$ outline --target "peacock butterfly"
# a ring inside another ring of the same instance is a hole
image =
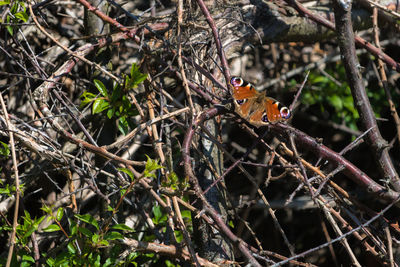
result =
[[[247,82],[240,77],[231,77],[230,83],[233,87],[233,95],[236,111],[241,117],[247,120],[252,124],[258,127],[272,123],[285,121],[289,119],[291,115],[291,111],[273,98],[267,97],[263,91],[257,91],[251,83]]]

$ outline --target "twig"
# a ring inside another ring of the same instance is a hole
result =
[[[230,77],[230,73],[228,64],[225,55],[221,42],[217,29],[216,25],[214,21],[203,0],[197,0],[197,2],[206,18],[207,21],[211,28],[218,53],[221,62],[222,68],[226,83],[226,88],[230,88],[230,83],[229,85]]]
[[[398,19],[400,19],[400,14],[384,6],[377,2],[370,0],[365,0],[372,5],[370,6],[373,6],[373,9],[376,9],[376,7],[392,15]]]
[[[15,149],[14,134],[10,129],[10,125],[9,118],[6,106],[4,102],[2,94],[0,92],[0,101],[4,116],[10,140],[11,152],[14,172],[15,178],[14,176],[15,182],[15,203],[13,220],[12,231],[10,239],[10,245],[7,258],[6,267],[10,266],[13,254],[13,250],[15,245],[16,239],[16,233],[18,222],[19,205],[20,197],[20,187],[18,170],[18,166],[17,162]]]
[[[397,137],[400,144],[400,119],[391,95],[389,87],[385,70],[385,66],[384,62],[380,59],[378,57],[377,61],[379,66],[378,70],[379,68],[380,78],[378,75],[378,78],[384,89],[389,105],[392,117],[393,117],[396,127],[397,133]],[[374,7],[373,10],[373,26],[374,42],[378,49],[381,49],[379,37],[378,18],[378,11],[376,7]]]
[[[338,236],[342,236],[343,234],[336,222],[326,207],[318,200],[317,200],[320,206],[324,212],[325,216],[330,223],[334,230]],[[347,238],[342,238],[344,239],[340,240],[343,245],[348,253],[349,257],[351,258],[352,262],[355,266],[361,267],[361,266],[354,254],[349,244],[348,243]]]
[[[289,108],[292,112],[294,108],[296,103],[297,103],[298,99],[300,96],[306,82],[308,78],[310,71],[308,71],[301,85],[292,102],[292,103]]]
[[[183,0],[178,0],[177,11],[178,18],[177,25],[178,48],[178,59],[177,57],[179,69],[182,77],[183,86],[185,90],[186,95],[191,112],[192,116],[194,116],[196,111],[194,107],[192,99],[190,90],[188,84],[182,60],[182,41],[181,30],[181,26],[183,19]]]

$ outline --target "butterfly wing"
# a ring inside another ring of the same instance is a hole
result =
[[[290,118],[291,114],[290,110],[286,107],[284,106],[278,101],[272,98],[268,97],[266,97],[264,103],[265,108],[265,112],[263,115],[262,120],[265,122],[269,122],[273,123],[275,122],[284,121]]]
[[[230,82],[233,87],[233,96],[235,100],[244,100],[253,98],[257,97],[259,93],[254,87],[252,84],[246,81],[239,77],[232,77]]]

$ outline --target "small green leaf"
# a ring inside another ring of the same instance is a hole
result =
[[[76,235],[78,230],[77,227],[77,223],[73,220],[68,219],[68,220],[70,224],[70,232],[71,236],[72,236]]]
[[[333,106],[334,106],[336,110],[341,110],[343,107],[343,103],[340,97],[336,95],[331,95],[333,96],[328,97],[329,100],[332,105]]]
[[[51,225],[47,227],[42,230],[44,232],[52,232],[59,231],[61,230],[59,226],[60,225],[54,224]]]
[[[134,179],[134,176],[132,172],[133,171],[128,170],[130,169],[124,168],[117,168],[118,170],[125,173],[130,177],[131,181],[135,180]]]
[[[106,88],[105,86],[100,80],[94,79],[94,83],[99,92],[105,97],[108,97],[108,93]]]
[[[107,207],[107,211],[113,212],[114,211],[114,207],[113,209],[109,204]]]
[[[56,217],[57,221],[61,221],[61,220],[63,216],[64,210],[61,206],[60,208],[58,208]]]
[[[124,239],[124,237],[121,233],[113,231],[109,232],[104,236],[105,241],[106,240],[109,240]]]
[[[99,243],[98,241],[98,245],[104,246],[107,247],[109,246],[109,242],[108,241],[103,239],[103,241],[102,239]]]
[[[92,242],[96,244],[96,242],[97,244],[100,239],[100,236],[97,234],[93,234],[91,238]]]
[[[125,135],[127,135],[129,132],[129,125],[127,120],[125,116],[124,117],[120,117],[118,121],[118,128],[121,133]]]
[[[146,165],[145,167],[144,176],[147,177],[151,177],[156,178],[155,174],[154,173],[155,170],[163,168],[163,166],[159,165],[157,161],[152,159],[146,155],[147,159]]]
[[[115,111],[114,107],[112,108],[111,108],[107,110],[107,114],[106,114],[109,119],[111,119],[113,116]]]
[[[182,217],[185,218],[191,219],[191,212],[188,210],[182,210],[181,213]]]
[[[101,112],[109,107],[109,102],[101,98],[97,99],[96,99],[93,104],[92,111],[93,114],[96,114]]]
[[[119,99],[121,98],[122,90],[122,89],[118,84],[114,87],[111,98],[111,102],[115,102]]]
[[[13,28],[11,26],[7,25],[6,27],[11,36],[13,36]]]
[[[15,16],[15,17],[23,21],[23,22],[27,22],[29,17],[27,13],[25,12],[19,11],[21,12],[19,12],[13,15]]]
[[[45,205],[42,207],[41,206],[41,210],[42,210],[47,214],[51,214],[52,210],[49,206]]]
[[[93,234],[91,231],[86,228],[80,227],[78,227],[78,231],[84,235],[89,238],[91,238]]]
[[[117,224],[115,225],[114,225],[110,228],[117,230],[129,231],[133,231],[135,230],[130,227],[124,224]]]
[[[82,221],[92,225],[96,227],[97,231],[99,228],[99,226],[97,221],[89,214],[81,215],[79,214],[75,214],[75,217]]]
[[[32,262],[34,263],[35,261],[33,257],[29,255],[23,255],[22,258],[23,261],[27,261]]]
[[[10,3],[10,1],[8,0],[6,1],[0,1],[0,6],[5,5],[11,4]]]
[[[8,145],[5,143],[0,141],[0,155],[6,157],[7,159],[10,154],[10,151]]]
[[[31,234],[37,230],[36,227],[32,226],[30,227],[29,227],[27,231],[23,236],[23,238],[25,238],[31,236]]]
[[[72,254],[75,254],[76,253],[76,249],[74,244],[72,243],[74,242],[69,242],[67,246],[68,251]]]
[[[127,89],[135,88],[147,78],[147,74],[145,74],[141,73],[138,66],[134,63],[133,63],[131,68],[130,75],[130,79],[127,79],[127,83],[126,85]]]

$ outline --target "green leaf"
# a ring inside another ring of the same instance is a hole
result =
[[[131,181],[135,180],[134,179],[134,176],[132,172],[133,171],[128,170],[130,169],[124,168],[117,168],[117,170],[118,170],[125,173],[130,177]]]
[[[94,83],[99,92],[105,97],[108,97],[108,93],[106,88],[105,86],[100,80],[94,79]]]
[[[114,207],[113,209],[109,204],[107,207],[107,211],[112,212],[114,211]]]
[[[111,98],[111,102],[115,102],[119,99],[121,98],[122,90],[122,89],[118,84],[114,87]]]
[[[165,222],[167,219],[167,218],[166,214],[163,213],[161,209],[161,206],[154,206],[152,210],[154,215],[154,218],[152,219],[155,224],[157,224]]]
[[[91,231],[86,228],[80,227],[78,227],[78,231],[84,235],[89,238],[91,238],[93,234]]]
[[[105,241],[106,240],[111,240],[124,239],[124,237],[121,233],[113,231],[109,232],[104,236]]]
[[[100,98],[98,99],[96,99],[93,104],[92,111],[93,114],[96,114],[101,112],[109,107],[109,102],[104,99]]]
[[[151,177],[156,178],[155,174],[154,173],[155,170],[163,168],[163,166],[159,165],[157,161],[152,159],[146,155],[147,159],[146,165],[145,167],[144,176],[147,177]]]
[[[25,238],[31,236],[31,234],[37,230],[36,227],[32,226],[30,227],[29,227],[27,231],[23,236],[23,238]]]
[[[5,143],[0,141],[0,155],[6,157],[7,159],[10,154],[10,151],[8,145]]]
[[[13,28],[11,26],[7,25],[6,27],[11,36],[13,36]]]
[[[73,220],[68,219],[68,220],[70,224],[70,232],[71,236],[72,236],[76,235],[78,230],[77,227],[77,223]]]
[[[42,210],[47,214],[51,214],[52,210],[49,206],[45,205],[42,207],[41,206],[41,210]]]
[[[109,119],[111,119],[113,117],[115,110],[114,106],[113,108],[111,108],[107,110],[107,114],[106,114]]]
[[[138,66],[134,63],[133,63],[131,68],[130,75],[131,76],[129,80],[127,85],[127,89],[135,88],[147,78],[147,74],[145,74],[141,73]]]
[[[5,188],[0,188],[0,194],[5,194],[10,195],[11,193],[10,188],[9,190],[9,185],[7,184]]]
[[[23,21],[23,22],[27,22],[29,17],[27,13],[22,11],[19,12],[13,15],[17,18]]]
[[[159,219],[162,215],[161,207],[158,205],[159,206],[154,206],[152,210],[153,212],[154,217],[157,219]]]
[[[104,246],[107,247],[109,246],[109,242],[108,241],[103,239],[103,241],[102,239],[99,243],[98,241],[98,245]]]
[[[113,229],[118,230],[129,231],[133,231],[135,230],[130,227],[124,224],[117,224],[115,225],[114,225],[110,228]]]
[[[0,1],[0,6],[5,5],[6,5],[10,4],[10,0],[6,1]]]
[[[99,226],[97,221],[89,214],[82,215],[76,214],[75,213],[75,217],[82,221],[92,225],[98,230],[99,230]]]
[[[125,116],[124,117],[120,117],[118,121],[118,128],[121,133],[125,135],[127,135],[129,132],[129,125],[127,120]]]
[[[54,224],[51,225],[47,227],[42,230],[44,232],[52,232],[59,231],[62,229],[58,226],[60,225]]]
[[[67,246],[68,251],[72,254],[75,254],[76,253],[76,249],[74,244],[72,243],[74,242],[69,242]]]
[[[182,217],[185,218],[191,219],[191,212],[188,210],[182,210],[181,213]]]
[[[100,238],[101,237],[97,234],[93,234],[91,238],[91,239],[94,244],[97,244],[99,242]]]
[[[63,216],[64,210],[61,206],[60,208],[58,208],[56,217],[57,221],[61,221],[61,220]]]
[[[336,95],[331,95],[333,96],[328,97],[329,100],[332,105],[337,111],[342,110],[343,106],[343,103],[340,97]]]
[[[35,261],[33,257],[29,255],[23,255],[22,258],[23,261],[27,261],[32,262],[34,263]]]

